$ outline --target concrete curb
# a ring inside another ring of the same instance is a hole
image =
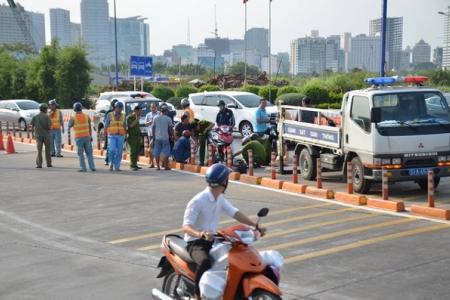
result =
[[[365,205],[367,204],[367,200],[366,196],[353,194],[349,194],[345,192],[336,192],[334,197],[336,201],[342,202],[355,205]]]
[[[384,200],[380,199],[370,198],[367,201],[367,206],[370,207],[392,211],[397,212],[403,212],[405,211],[405,207],[404,203],[400,201]]]
[[[435,218],[443,220],[450,220],[450,210],[443,209],[439,208],[425,206],[419,205],[411,205],[410,210],[411,214],[420,216],[425,217]]]

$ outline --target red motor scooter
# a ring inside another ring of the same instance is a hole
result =
[[[219,231],[215,236],[216,241],[228,246],[228,253],[225,265],[223,259],[219,264],[227,270],[226,284],[222,299],[226,300],[241,299],[266,299],[281,300],[282,293],[279,288],[279,275],[275,269],[266,265],[258,252],[250,244],[260,237],[259,229],[242,224],[238,224]],[[164,235],[161,246],[164,254],[157,267],[162,268],[157,278],[164,278],[161,291],[155,288],[151,291],[155,299],[165,300],[180,299],[194,299],[194,275],[196,266],[186,249],[187,243],[178,235]],[[258,214],[259,219],[269,213],[267,208],[262,208]]]
[[[221,162],[226,163],[227,148],[232,146],[233,140],[233,127],[226,125],[221,125],[214,129],[209,132],[208,136],[208,140],[211,145],[212,149],[212,162],[215,163]]]

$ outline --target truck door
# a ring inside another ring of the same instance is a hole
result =
[[[366,156],[365,155],[373,152],[372,124],[370,120],[370,105],[368,96],[353,95],[349,100],[351,104],[346,106],[346,113],[347,117],[344,123],[343,134],[344,132],[343,140],[344,150],[356,152],[361,156]],[[362,158],[363,163],[366,160]]]

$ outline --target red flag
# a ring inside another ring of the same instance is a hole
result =
[[[243,3],[246,4],[246,2],[249,0],[243,0]]]

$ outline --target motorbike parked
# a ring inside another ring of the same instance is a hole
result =
[[[215,163],[221,162],[226,163],[227,148],[232,146],[233,140],[233,127],[226,125],[221,125],[214,129],[209,132],[208,136],[208,140],[211,145],[212,149],[212,162]]]
[[[228,253],[226,257],[220,261],[221,267],[225,265],[227,270],[226,283],[222,299],[226,300],[239,299],[266,299],[281,300],[282,293],[278,286],[279,282],[279,275],[273,267],[266,265],[258,251],[250,245],[260,237],[258,226],[260,218],[268,215],[268,208],[262,208],[258,214],[259,218],[255,228],[242,224],[235,225],[222,230],[215,234],[215,241],[221,245],[226,245]],[[154,288],[151,293],[155,299],[165,300],[178,299],[194,299],[194,282],[196,265],[186,250],[187,243],[179,236],[174,234],[164,235],[161,246],[164,254],[157,267],[162,269],[156,278],[163,278],[162,291]]]

